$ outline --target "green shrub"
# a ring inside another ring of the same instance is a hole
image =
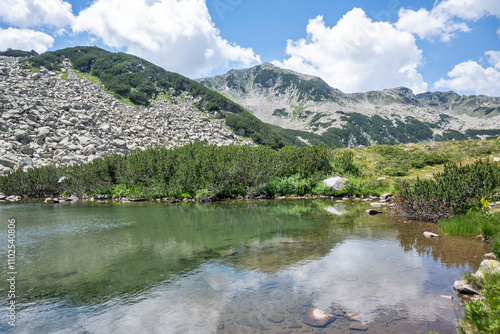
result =
[[[150,198],[169,197],[182,198],[186,196],[191,198],[200,191],[206,190],[212,193],[215,198],[226,198],[246,195],[251,191],[264,190],[270,194],[291,194],[302,195],[310,192],[318,180],[333,172],[331,159],[335,159],[332,149],[324,147],[288,147],[278,152],[266,146],[253,147],[249,146],[213,146],[197,143],[173,149],[161,147],[133,151],[126,156],[116,154],[97,159],[87,164],[63,168],[46,167],[28,170],[26,173],[20,170],[0,178],[0,191],[4,193],[37,197],[48,195],[57,195],[63,192],[76,195],[83,194],[93,195],[104,194],[114,197],[146,197]],[[57,182],[64,175],[64,181]]]
[[[201,189],[196,192],[195,199],[200,202],[209,201],[216,198],[214,192],[207,189]]]
[[[491,243],[491,247],[494,254],[499,258],[500,258],[500,234],[496,234],[493,239]]]
[[[456,235],[471,236],[481,234],[481,226],[485,223],[484,220],[479,212],[470,211],[466,214],[462,215],[458,215],[454,217],[444,219],[439,222],[439,226],[441,230],[450,235]]]
[[[413,219],[422,220],[436,220],[449,217],[453,215],[464,213],[470,209],[479,208],[481,204],[481,198],[492,198],[494,194],[498,193],[500,189],[500,167],[496,164],[479,160],[472,164],[464,166],[453,164],[445,165],[444,172],[437,174],[433,180],[423,180],[419,179],[415,182],[411,183],[404,181],[400,183],[398,192],[395,197],[395,212]]]
[[[475,287],[480,289],[485,299],[474,300],[464,303],[464,316],[461,323],[460,329],[460,333],[466,334],[469,333],[500,333],[500,327],[500,274],[492,274],[480,279],[474,278],[472,280]],[[463,277],[467,280],[471,278],[471,274],[467,277]]]

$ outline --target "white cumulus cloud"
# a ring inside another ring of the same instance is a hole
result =
[[[489,62],[493,67],[484,67],[474,61],[470,60],[456,65],[448,74],[449,79],[442,78],[434,84],[436,88],[446,88],[458,91],[467,92],[472,92],[477,95],[481,94],[493,96],[500,96],[500,51],[489,51],[485,54],[489,57]]]
[[[496,0],[447,0],[439,3],[437,7],[451,15],[467,20],[475,20],[485,16],[493,16],[500,17],[500,1]]]
[[[42,32],[32,30],[28,29],[16,29],[11,27],[6,29],[0,28],[0,50],[5,50],[9,48],[15,49],[28,50],[34,50],[40,53],[47,51],[53,44],[54,38],[49,35]]]
[[[471,30],[463,20],[469,21],[479,19],[486,16],[493,16],[500,17],[500,1],[496,0],[446,0],[444,1],[436,2],[434,6],[430,11],[426,9],[422,8],[417,11],[403,8],[399,10],[399,19],[395,26],[399,29],[415,34],[420,38],[432,40],[437,37],[444,42],[448,42],[460,32],[467,32]]]
[[[65,1],[59,0],[0,0],[0,19],[10,25],[21,28],[46,27],[59,28],[71,25],[74,18],[71,4]]]
[[[440,10],[427,11],[426,9],[420,9],[416,11],[405,9],[404,8],[399,11],[399,19],[395,26],[399,29],[415,34],[422,39],[431,39],[438,37],[444,42],[448,42],[454,37],[456,32],[466,32],[470,31],[469,27],[464,23],[460,23],[454,22],[448,14]]]
[[[364,11],[356,7],[349,12],[333,27],[327,27],[321,15],[309,21],[307,28],[308,38],[295,41],[288,40],[287,53],[290,57],[282,61],[273,61],[276,65],[300,72],[319,76],[332,86],[346,92],[356,92],[400,86],[411,88],[416,93],[426,91],[427,85],[417,70],[422,58],[422,52],[417,48],[414,36],[410,33],[399,31],[390,24],[385,22],[374,22],[367,17]]]
[[[260,63],[260,59],[251,48],[245,48],[229,42],[221,37],[219,31],[214,26],[204,0],[159,0],[155,1],[141,0],[97,0],[89,7],[79,13],[73,25],[74,32],[87,32],[99,38],[108,46],[118,48],[124,48],[130,53],[144,58],[171,71],[175,71],[188,76],[195,77],[205,75],[215,69],[223,66],[246,67]]]

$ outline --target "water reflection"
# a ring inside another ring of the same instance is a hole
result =
[[[121,333],[126,332],[167,333],[260,332],[268,329],[271,333],[321,331],[304,324],[303,318],[308,308],[317,307],[337,315],[337,320],[328,326],[329,332],[347,332],[353,322],[366,324],[369,332],[451,332],[456,324],[456,309],[437,294],[454,295],[452,283],[464,271],[479,264],[484,248],[482,243],[459,238],[424,239],[421,235],[426,226],[395,221],[386,213],[375,216],[366,216],[367,203],[335,203],[330,200],[299,201],[230,202],[207,205],[165,205],[161,203],[49,205],[28,204],[0,206],[0,220],[15,217],[18,222],[19,263],[22,268],[19,277],[20,328],[7,328],[4,314],[0,314],[0,330],[16,333]],[[6,295],[2,285],[1,298]]]
[[[472,267],[472,271],[476,271],[483,258],[483,255],[489,252],[489,247],[487,243],[482,242],[478,239],[441,235],[441,237],[428,239],[423,236],[423,232],[426,231],[442,234],[436,224],[420,222],[410,222],[398,219],[394,219],[394,226],[399,232],[397,237],[400,242],[401,247],[407,252],[415,252],[419,254],[431,256],[435,261],[439,262],[448,267],[455,267],[464,270]]]

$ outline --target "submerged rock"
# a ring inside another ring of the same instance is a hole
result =
[[[352,322],[350,326],[350,330],[357,331],[365,331],[369,328],[367,326],[362,324],[358,322]]]
[[[317,327],[325,327],[329,324],[336,320],[336,319],[337,318],[330,314],[325,313],[325,312],[320,309],[316,308],[313,308],[308,311],[304,320],[304,323],[310,326]]]

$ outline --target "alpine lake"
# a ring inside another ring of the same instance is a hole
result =
[[[453,282],[467,272],[475,271],[489,249],[481,240],[443,235],[436,239],[425,239],[423,231],[438,232],[436,224],[403,221],[388,213],[389,207],[382,208],[383,213],[372,216],[365,214],[370,204],[360,201],[339,202],[331,199],[288,200],[231,200],[208,204],[148,202],[131,203],[111,202],[76,202],[61,204],[45,204],[40,202],[0,203],[0,259],[6,269],[8,254],[8,221],[15,219],[15,326],[9,325],[9,269],[2,270],[0,278],[0,333],[346,333],[454,333],[462,312],[460,305],[462,300],[453,289]],[[311,326],[305,318],[315,307],[332,316],[333,321],[323,327]]]

